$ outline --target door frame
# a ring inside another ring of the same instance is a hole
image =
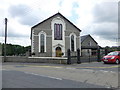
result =
[[[55,54],[56,57],[61,57],[62,55],[62,48],[58,46],[58,47],[55,48],[55,52],[56,56]]]

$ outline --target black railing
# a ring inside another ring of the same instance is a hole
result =
[[[71,49],[68,49],[67,52],[68,57],[67,62],[67,64],[77,63],[80,64],[81,63],[80,58],[80,49],[77,49],[77,52],[73,52],[69,50]]]
[[[81,55],[80,57],[80,52],[83,53],[79,50],[81,49],[77,49],[77,52],[71,52],[70,49],[68,49],[67,54],[68,55],[67,58],[68,56],[67,63],[68,64],[78,63],[79,64],[85,62],[94,62],[95,61],[100,62],[102,58],[105,54],[105,51],[101,51],[99,47],[98,49],[94,50],[93,49],[90,53],[90,51],[86,52],[88,54],[84,55]]]
[[[73,52],[69,49],[67,50],[68,51],[63,53],[65,54],[62,54],[60,58],[63,57],[65,57],[67,60],[67,62],[65,63],[69,64],[78,63],[79,64],[85,62],[93,62],[95,61],[98,62],[96,61],[100,62],[102,58],[105,54],[105,50],[101,50],[99,47],[98,49],[85,52],[81,51],[78,47],[77,51]],[[56,57],[56,53],[54,52],[55,53],[51,52],[46,52],[44,53],[36,53],[32,56],[45,57],[52,57],[52,56]],[[89,48],[88,50],[90,50]],[[83,54],[84,53],[86,54]]]

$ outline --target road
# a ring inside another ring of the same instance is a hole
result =
[[[26,63],[3,63],[3,84],[3,88],[117,88],[118,86],[118,65],[112,64],[102,64],[101,62],[99,63],[90,63],[78,64],[68,65],[54,64],[50,64]]]
[[[3,71],[3,88],[106,88],[101,86],[89,84],[86,83],[78,82],[70,80],[63,79],[49,76],[41,75],[30,73],[26,73],[18,71]]]

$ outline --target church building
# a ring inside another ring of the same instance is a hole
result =
[[[81,30],[77,27],[71,22],[60,13],[57,13],[52,16],[39,23],[31,28],[31,52],[35,54],[34,56],[37,57],[56,57],[67,56],[67,50],[70,49],[72,53],[73,52],[76,52],[78,48],[81,49],[80,34]]]

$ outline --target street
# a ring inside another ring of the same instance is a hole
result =
[[[3,71],[3,88],[104,88],[104,87],[96,85],[89,84],[85,83],[78,82],[70,80],[63,79],[59,78],[51,77],[52,76],[39,75],[30,73],[26,73],[18,71]]]
[[[118,86],[118,65],[114,64],[104,64],[101,62],[94,62],[92,63],[75,64],[71,65],[54,64],[38,63],[3,63],[2,68],[2,74],[3,78],[2,85],[3,88],[117,88]]]

